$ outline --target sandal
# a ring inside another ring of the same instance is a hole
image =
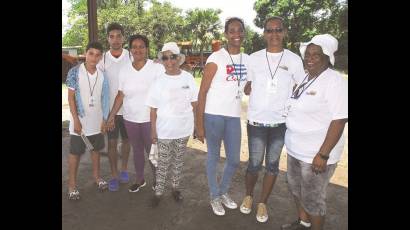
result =
[[[99,191],[103,191],[107,189],[108,189],[108,183],[104,180],[102,179],[101,178],[97,184],[98,189]]]
[[[72,191],[68,193],[68,199],[71,200],[78,200],[80,199],[80,195],[78,190],[76,189],[72,190]]]

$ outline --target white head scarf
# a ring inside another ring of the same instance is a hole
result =
[[[338,48],[338,42],[336,38],[329,34],[320,34],[322,35],[317,35],[312,38],[311,41],[305,43],[301,43],[300,46],[300,52],[303,59],[304,59],[306,48],[309,44],[313,44],[312,43],[321,47],[324,54],[328,56],[332,65],[334,65],[335,60],[334,56],[334,52],[336,52]]]

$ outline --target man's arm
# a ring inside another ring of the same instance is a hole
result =
[[[112,108],[107,121],[108,125],[108,130],[110,130],[110,131],[114,129],[114,119],[116,114],[117,114],[123,103],[123,100],[124,96],[123,92],[119,90],[117,94]]]
[[[74,126],[74,132],[80,135],[81,134],[82,126],[78,116],[75,100],[75,90],[69,88],[68,91],[68,100],[69,104],[70,112],[73,118]]]

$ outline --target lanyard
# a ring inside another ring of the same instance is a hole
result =
[[[298,99],[303,93],[306,89],[310,87],[313,83],[321,74],[320,74],[317,76],[312,80],[310,82],[306,87],[306,84],[310,81],[304,82],[308,76],[310,76],[311,75],[307,74],[300,85],[294,90],[291,96],[291,98],[296,99]],[[299,94],[300,88],[302,88],[302,90]]]
[[[98,70],[96,70],[97,72],[96,80],[95,81],[92,90],[91,87],[90,80],[89,78],[91,77],[89,77],[87,69],[86,68],[87,79],[89,84],[90,96],[93,97],[93,93],[97,82],[98,80]]]
[[[239,72],[239,79],[237,79],[238,81],[238,88],[240,88],[240,81],[242,78],[241,68],[242,64],[242,53],[240,53],[240,57]],[[237,76],[237,72],[236,69],[235,64],[230,54],[229,55],[229,51],[228,54],[230,58],[234,69],[234,72]]]
[[[283,50],[282,53],[280,57],[280,59],[276,67],[274,74],[272,76],[272,73],[269,62],[267,54],[267,50],[264,51],[266,51],[265,55],[266,53],[266,59],[268,64],[270,75],[273,81],[275,75],[277,71],[283,56],[284,52]]]

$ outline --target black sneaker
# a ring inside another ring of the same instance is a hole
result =
[[[300,220],[298,220],[294,222],[289,224],[285,224],[281,226],[281,230],[307,230],[311,229],[310,227],[306,227],[300,223]]]
[[[183,197],[180,191],[176,190],[172,192],[172,195],[175,201],[179,202],[183,200]]]
[[[146,184],[145,180],[140,184],[137,183],[132,185],[129,187],[129,192],[138,192],[140,188],[144,187]]]

